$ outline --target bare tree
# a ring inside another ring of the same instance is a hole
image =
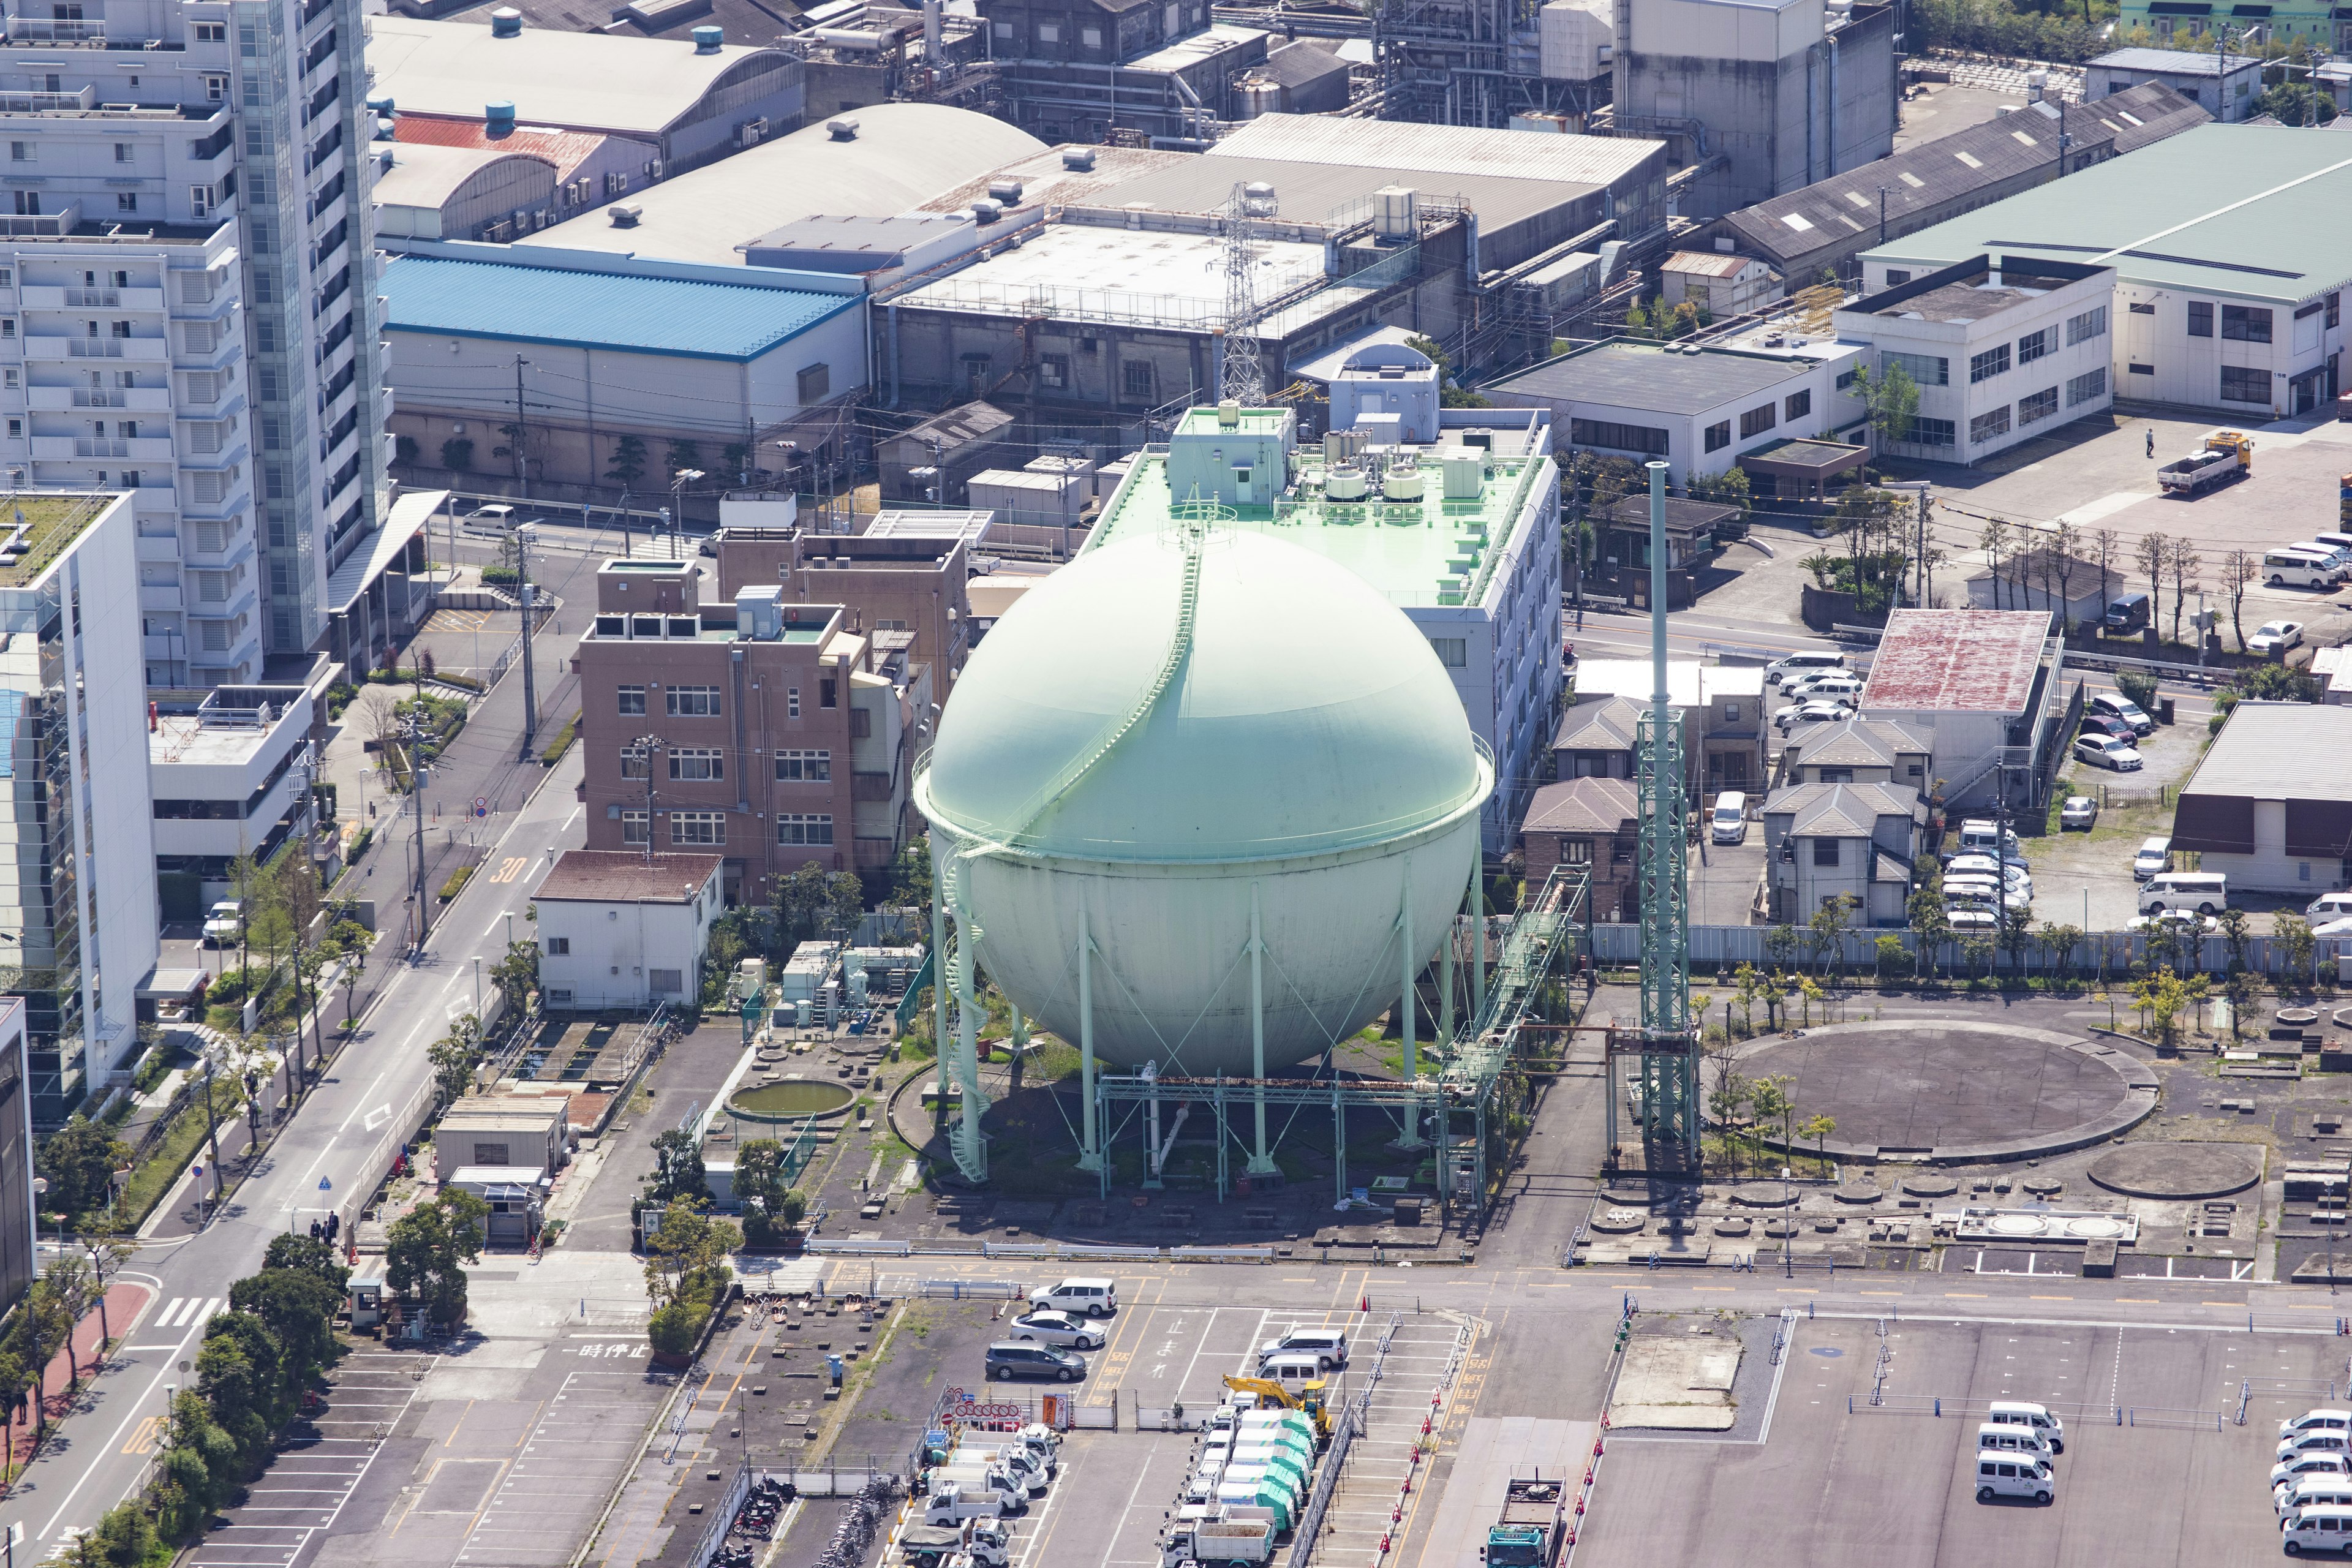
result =
[[[406,769],[395,765],[404,738],[404,727],[394,700],[382,691],[369,693],[360,703],[362,733],[375,743],[382,767],[392,776],[394,789],[400,788]]]
[[[2223,555],[2220,563],[2221,591],[2227,595],[2233,631],[2241,654],[2246,652],[2246,642],[2242,624],[2242,607],[2247,588],[2258,574],[2258,566],[2253,557],[2244,549],[2233,549]]]
[[[2152,532],[2139,539],[2136,547],[2137,563],[2151,584],[2151,623],[2161,619],[2163,583],[2165,570],[2170,555],[2169,542],[2162,534]]]
[[[2092,536],[2099,570],[2100,595],[2103,601],[2113,598],[2117,584],[2114,564],[2120,555],[2120,538],[2116,530],[2102,528]]]
[[[2003,562],[2011,551],[2011,531],[2008,524],[1999,518],[1989,520],[1978,542],[1987,556],[1992,578],[1993,608],[2003,608],[2001,570]]]
[[[2172,640],[2177,645],[2180,639],[2180,622],[2187,593],[2200,592],[2202,585],[2199,579],[2204,562],[2190,540],[2184,537],[2171,542],[2167,556],[2167,564],[2172,578],[2174,596],[2172,610]]]
[[[2076,527],[2062,519],[2056,524],[2051,539],[2051,552],[2054,562],[2058,603],[2062,624],[2062,637],[2071,633],[2071,578],[2078,563],[2076,556],[2082,546],[2081,532]]]

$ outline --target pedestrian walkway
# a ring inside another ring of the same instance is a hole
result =
[[[70,1351],[61,1347],[43,1370],[38,1396],[51,1423],[71,1412],[73,1378],[68,1357],[73,1356],[85,1375],[83,1386],[102,1363],[101,1334],[108,1328],[123,1336],[153,1293],[144,1286],[119,1281],[107,1289],[103,1311],[95,1307],[79,1321],[71,1338]],[[39,1428],[36,1403],[29,1394],[21,1409],[14,1412],[7,1436],[10,1480],[25,1461],[33,1436]]]

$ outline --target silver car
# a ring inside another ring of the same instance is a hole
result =
[[[1106,1342],[1104,1332],[1066,1313],[1053,1310],[1034,1310],[1013,1321],[1008,1329],[1007,1338],[1071,1349],[1087,1351],[1100,1349]]]

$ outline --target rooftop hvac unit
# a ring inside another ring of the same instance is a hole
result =
[[[1376,238],[1402,242],[1412,240],[1417,235],[1417,193],[1411,187],[1391,184],[1374,192],[1375,211],[1374,225]]]
[[[620,204],[608,207],[608,215],[614,226],[626,228],[637,226],[642,216],[642,205],[634,204]]]
[[[493,11],[490,16],[491,37],[504,38],[519,37],[523,26],[523,16],[518,9],[509,6],[502,6]]]
[[[987,188],[987,194],[990,198],[1003,204],[1015,204],[1021,200],[1024,190],[1023,182],[1017,178],[999,178],[991,180]]]
[[[1096,164],[1096,151],[1089,147],[1066,148],[1062,153],[1062,163],[1066,170],[1076,172],[1092,172]]]
[[[826,128],[832,140],[838,141],[850,141],[856,137],[859,128],[859,122],[856,116],[849,115],[839,115],[826,121]]]
[[[487,132],[494,136],[510,132],[515,128],[517,115],[516,107],[513,102],[501,100],[486,103],[484,119]]]
[[[704,26],[694,28],[691,34],[697,54],[711,54],[719,52],[723,45],[723,28],[717,26]]]
[[[998,202],[988,199],[982,199],[971,204],[971,212],[975,223],[982,225],[991,224],[1001,218],[1003,210]]]

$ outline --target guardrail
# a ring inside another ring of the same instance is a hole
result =
[[[919,1281],[915,1292],[925,1299],[971,1300],[1021,1300],[1026,1292],[1020,1282],[1005,1280],[966,1280],[926,1279]]]
[[[1222,1262],[1272,1264],[1276,1251],[1272,1246],[1202,1247],[1123,1247],[1058,1243],[1027,1243],[875,1240],[810,1238],[803,1250],[814,1256],[909,1258],[922,1256],[1050,1261]]]

